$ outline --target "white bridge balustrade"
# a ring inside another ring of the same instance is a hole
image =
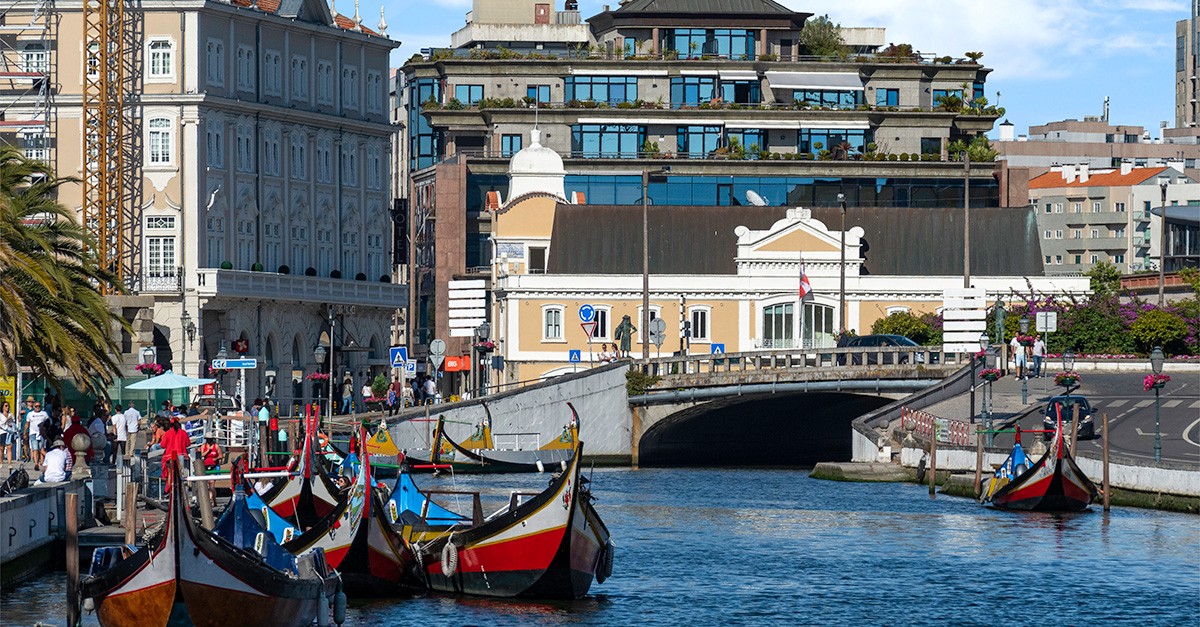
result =
[[[776,373],[781,370],[804,371],[820,378],[879,376],[887,379],[889,374],[899,377],[911,377],[914,371],[929,371],[925,376],[940,376],[969,364],[971,356],[966,354],[946,353],[935,347],[890,347],[881,347],[772,349],[737,353],[692,355],[652,358],[645,365],[649,374],[662,377],[673,385],[684,378],[692,385],[703,385],[704,375],[752,375],[756,373]],[[726,377],[716,378],[708,377],[715,384],[725,383]]]
[[[197,273],[196,291],[199,297],[232,297],[277,300],[320,304],[333,303],[374,307],[401,307],[408,301],[408,286],[403,284],[326,278],[291,274],[218,269],[199,269]]]

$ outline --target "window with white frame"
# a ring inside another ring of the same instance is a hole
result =
[[[1063,256],[1061,255],[1056,255],[1055,258],[1055,264],[1058,265],[1062,265],[1063,263]]]
[[[276,176],[280,176],[280,134],[279,130],[268,130],[263,133],[264,140],[263,145],[263,169],[265,174]]]
[[[1063,239],[1064,230],[1059,229],[1055,231],[1055,239]]]
[[[330,61],[320,60],[317,65],[317,100],[319,104],[326,105],[333,105],[333,65]]]
[[[237,171],[242,172],[249,173],[254,171],[254,151],[253,132],[251,126],[246,123],[239,123],[237,126]]]
[[[564,307],[556,305],[543,307],[543,334],[542,339],[545,341],[560,341],[564,339],[563,334],[563,319]]]
[[[148,165],[169,165],[173,163],[173,132],[172,121],[167,118],[151,118],[147,124],[148,129],[147,142],[148,148],[147,155]]]
[[[317,140],[316,151],[316,178],[319,183],[332,183],[332,144],[329,139],[321,138]]]
[[[23,72],[32,72],[43,73],[48,71],[49,67],[49,54],[47,46],[44,42],[29,42],[22,45],[20,52],[20,66]]]
[[[174,277],[177,273],[175,235],[148,235],[145,239],[145,248],[146,276],[151,278]]]
[[[255,261],[255,226],[253,220],[239,219],[237,222],[237,235],[236,240],[237,244],[237,252],[236,269],[249,270]]]
[[[594,313],[594,320],[596,326],[592,334],[592,339],[606,341],[610,339],[609,327],[610,315],[610,308],[606,307],[602,308],[596,307]]]
[[[170,39],[156,38],[149,41],[147,45],[147,53],[148,59],[147,64],[149,68],[148,76],[152,79],[168,79],[173,77],[175,73],[174,66],[174,44]]]
[[[1050,255],[1046,255],[1044,259],[1044,264],[1047,265],[1051,265],[1052,263],[1052,258]]]
[[[276,272],[281,264],[281,226],[277,218],[275,219],[266,219],[263,223],[263,265],[265,270],[269,272]]]
[[[1053,231],[1049,229],[1048,229],[1044,231],[1044,239],[1052,239],[1053,237]]]
[[[794,332],[794,310],[795,306],[791,303],[786,303],[763,307],[762,328],[762,347],[767,349],[780,348],[791,348],[795,347]]]
[[[225,238],[224,219],[220,217],[210,216],[207,220],[207,227],[208,235],[206,239],[207,249],[208,267],[217,268],[225,259]]]
[[[307,58],[299,55],[293,55],[291,61],[290,89],[292,98],[299,101],[307,100],[308,96],[308,85],[307,62]]]
[[[644,325],[643,308],[639,306],[636,311],[637,319],[633,322],[635,326],[639,328],[638,334],[643,332],[642,328]],[[656,305],[651,305],[649,312],[649,320],[654,320],[661,317],[661,307]],[[650,332],[647,328],[645,332]]]
[[[381,149],[378,145],[372,144],[368,146],[367,182],[368,189],[380,189],[382,185],[382,164]]]
[[[206,79],[208,83],[217,86],[223,86],[225,73],[224,45],[222,40],[211,38],[207,40],[206,51]]]
[[[1073,212],[1078,214],[1082,212],[1082,203],[1078,202],[1074,202],[1076,203],[1073,203]]]
[[[263,80],[263,92],[277,97],[282,95],[281,86],[281,55],[279,51],[273,50],[267,50],[263,56],[264,69]]]
[[[357,148],[352,144],[343,146],[342,151],[341,181],[343,185],[354,187],[358,184],[357,155]]]
[[[1121,213],[1126,211],[1126,203],[1122,202],[1114,202],[1114,211]]]
[[[308,230],[306,225],[293,222],[290,229],[290,245],[292,271],[296,274],[301,274],[308,268]]]
[[[1055,213],[1059,214],[1063,213],[1063,203],[1055,203]]]
[[[224,124],[219,117],[210,119],[206,121],[206,162],[208,166],[215,168],[224,168],[224,140],[223,136]]]
[[[1102,212],[1102,203],[1099,201],[1093,201],[1092,206],[1092,213],[1098,213]]]
[[[892,306],[886,308],[886,315],[890,315],[898,313],[909,313],[911,308],[904,306]]]
[[[366,90],[367,96],[366,107],[368,112],[374,113],[378,113],[382,111],[383,92],[382,75],[377,71],[368,71],[366,74]]]
[[[238,45],[236,53],[236,83],[238,90],[242,91],[253,92],[255,88],[255,76],[256,56],[252,47],[247,45]]]
[[[1095,228],[1094,228],[1090,230],[1090,238],[1091,238],[1095,239],[1100,237],[1099,233],[1099,229]]]
[[[1100,257],[1096,254],[1091,254],[1090,257],[1090,263],[1094,264],[1098,262]]]
[[[290,149],[289,169],[291,178],[297,180],[305,180],[307,176],[307,158],[306,154],[307,146],[307,137],[302,134],[296,134],[291,138]]]
[[[689,308],[689,319],[690,325],[689,332],[691,341],[700,342],[706,342],[710,341],[710,325],[711,309],[708,307],[695,306]]]
[[[1072,232],[1072,239],[1082,239],[1082,229],[1073,229]]]
[[[87,78],[93,79],[99,77],[99,44],[95,42],[88,44],[84,56],[85,73]]]
[[[342,107],[355,110],[358,106],[358,83],[357,85],[358,72],[356,66],[344,66],[342,72]]]
[[[24,131],[19,136],[19,140],[22,151],[27,158],[34,161],[40,161],[45,162],[49,161],[49,149],[46,136],[42,131]]]

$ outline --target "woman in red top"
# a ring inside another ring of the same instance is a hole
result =
[[[163,454],[162,463],[163,477],[168,477],[169,461],[186,454],[191,441],[188,435],[181,427],[177,417],[173,417],[162,437]]]

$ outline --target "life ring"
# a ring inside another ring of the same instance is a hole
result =
[[[444,576],[450,577],[457,571],[459,562],[458,549],[453,543],[451,536],[443,547],[441,553],[441,570]]]
[[[596,579],[597,583],[602,583],[610,577],[612,573],[614,558],[614,551],[615,547],[610,538],[601,549],[601,553],[596,574]]]

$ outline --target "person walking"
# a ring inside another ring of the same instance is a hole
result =
[[[127,442],[126,446],[129,454],[131,454],[142,446],[140,423],[142,416],[140,412],[136,407],[134,402],[130,402],[124,413],[126,424]],[[151,409],[148,403],[148,412]]]
[[[98,463],[103,462],[107,462],[109,445],[107,438],[107,433],[105,417],[107,415],[103,405],[98,403],[93,409],[93,415],[87,427],[88,435],[92,442],[91,456],[90,459],[97,459]]]
[[[7,462],[14,461],[12,457],[13,441],[13,436],[15,432],[16,418],[13,412],[9,401],[3,401],[0,405],[0,450],[2,453],[0,460]]]
[[[1016,375],[1014,380],[1021,380],[1027,377],[1028,374],[1026,369],[1028,364],[1027,355],[1027,347],[1020,342],[1018,336],[1014,336],[1010,343],[1010,347],[1012,351],[1014,366],[1016,370]]]
[[[425,402],[435,403],[438,392],[437,385],[432,375],[425,378],[424,389]]]
[[[343,379],[342,390],[342,407],[339,413],[346,414],[350,412],[351,405],[353,397],[353,385],[351,376],[347,373]]]
[[[420,405],[424,403],[423,382],[423,375],[417,375],[413,380],[411,386],[414,405]]]
[[[393,381],[389,387],[389,394],[388,398],[389,410],[388,415],[395,415],[403,401],[404,395],[404,387],[405,387],[398,376],[394,376]]]
[[[1035,338],[1032,348],[1032,353],[1033,363],[1032,368],[1034,378],[1041,378],[1043,375],[1042,370],[1046,352],[1046,345],[1040,333]]]
[[[26,415],[26,425],[24,435],[29,443],[30,456],[33,462],[35,471],[40,469],[45,457],[46,440],[43,431],[43,424],[51,420],[49,414],[42,410],[42,404],[35,401],[32,410]]]
[[[109,454],[108,464],[115,464],[119,458],[123,458],[126,453],[126,449],[128,438],[127,421],[121,404],[117,404],[114,409],[114,412],[110,419],[112,432],[115,436]]]

